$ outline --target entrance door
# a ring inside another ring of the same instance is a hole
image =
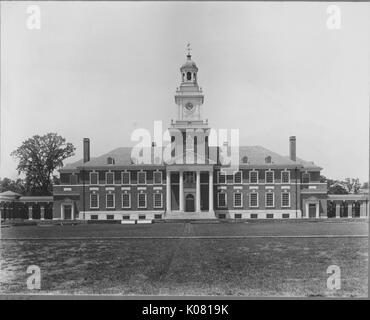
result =
[[[309,204],[309,218],[316,218],[316,204]]]
[[[186,197],[186,206],[185,211],[188,212],[193,212],[195,211],[194,196],[192,194],[188,194]]]
[[[70,205],[64,205],[64,219],[67,220],[71,220],[72,214],[72,206]]]

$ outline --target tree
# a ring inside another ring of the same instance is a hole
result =
[[[21,146],[11,153],[14,158],[19,160],[17,168],[19,174],[24,172],[25,176],[25,185],[32,195],[50,195],[52,191],[52,187],[53,181],[57,178],[54,174],[55,171],[63,166],[63,161],[67,158],[74,155],[75,148],[72,143],[66,143],[65,139],[55,133],[48,133],[42,136],[36,135],[29,139],[23,142]]]
[[[361,186],[359,179],[357,177],[356,179],[346,178],[345,180],[345,184],[347,188],[349,193],[357,194],[358,193]]]
[[[26,192],[25,182],[21,179],[13,180],[5,177],[4,179],[0,179],[0,192],[11,191],[20,194],[25,194]]]
[[[328,194],[348,194],[348,193],[347,189],[343,187],[340,183],[336,183],[332,185],[328,188]]]

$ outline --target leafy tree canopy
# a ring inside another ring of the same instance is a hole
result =
[[[21,179],[14,180],[7,178],[2,178],[4,179],[0,179],[0,192],[11,191],[20,194],[24,194],[26,193],[26,189],[24,181]]]
[[[25,187],[32,195],[50,195],[52,192],[52,187],[53,181],[58,178],[54,175],[55,171],[63,166],[63,161],[67,158],[74,155],[75,148],[72,143],[67,143],[64,138],[55,133],[48,133],[42,136],[36,135],[29,139],[23,142],[21,146],[11,153],[11,156],[18,160],[18,164],[17,169],[19,174],[21,173],[25,174]]]

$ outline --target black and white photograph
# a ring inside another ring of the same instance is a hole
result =
[[[368,299],[369,227],[370,2],[189,1],[1,1],[0,176],[0,299],[77,299],[179,299],[195,299],[200,301],[190,312],[201,315],[229,314],[226,306],[204,309],[201,299]],[[151,305],[139,309],[144,319],[160,314],[172,318],[189,311]]]

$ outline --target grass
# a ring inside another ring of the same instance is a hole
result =
[[[152,235],[235,235],[239,234],[252,235],[341,234],[367,234],[367,223],[335,223],[322,223],[216,224],[199,224],[169,223],[137,226],[93,225],[42,227],[19,227],[2,229],[3,238],[9,237],[22,238],[38,236],[49,237],[50,240],[10,240],[1,242],[2,271],[0,293],[89,294],[156,295],[229,295],[256,297],[277,296],[316,296],[357,297],[367,296],[368,266],[368,238],[259,238],[237,239],[144,239],[67,240],[52,240],[52,237],[63,235],[67,238],[75,236],[83,236]],[[41,268],[41,290],[37,292],[26,290],[26,267],[34,264]],[[334,264],[340,267],[342,280],[341,289],[337,291],[329,291],[326,286],[328,275],[326,271],[328,266]]]

